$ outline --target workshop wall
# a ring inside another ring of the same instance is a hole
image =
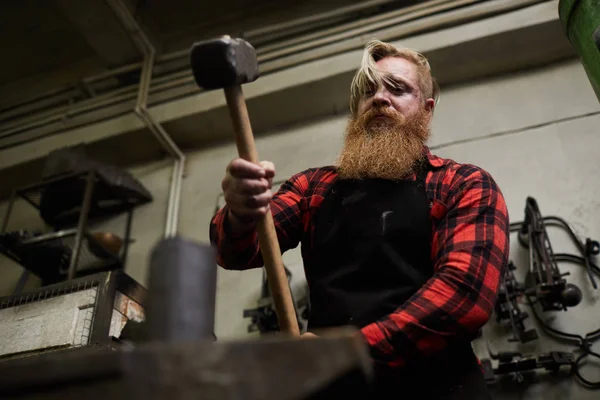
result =
[[[574,60],[519,73],[442,89],[442,98],[435,115],[431,145],[433,151],[440,156],[478,165],[491,173],[504,193],[512,222],[522,220],[526,196],[536,197],[543,215],[556,215],[566,219],[582,237],[600,238],[600,187],[597,183],[600,169],[597,153],[600,143],[597,128],[600,124],[600,106],[578,61]],[[333,163],[341,146],[346,117],[335,116],[278,131],[256,140],[260,158],[274,161],[277,171],[276,181],[283,179],[306,168]],[[182,196],[180,230],[182,235],[201,242],[208,241],[208,225],[220,192],[220,184],[226,164],[236,155],[234,144],[189,153]],[[132,171],[155,196],[154,202],[138,209],[134,217],[132,235],[136,242],[132,244],[126,270],[133,278],[146,285],[149,251],[164,232],[167,193],[170,176],[170,162],[162,162],[136,167]],[[246,336],[250,321],[241,317],[244,309],[256,307],[262,278],[262,270],[238,272],[219,269],[216,317],[216,335],[222,340]],[[557,313],[554,322],[557,326],[582,334],[594,329],[600,322],[600,291],[595,292],[579,266],[564,266],[565,271],[572,271],[569,280],[582,288],[585,300],[573,311]],[[582,390],[571,378],[518,387],[512,398],[544,398],[548,400],[561,398],[593,399],[598,393]],[[305,287],[299,248],[284,254],[284,262],[293,274],[292,284],[296,298],[303,298]],[[492,321],[484,330],[484,337],[496,352],[519,348],[506,340],[509,331],[503,331]],[[2,258],[0,262],[0,295],[11,293],[22,270]],[[20,229],[38,224],[36,215],[22,203],[8,228]],[[574,348],[549,339],[539,330],[541,338],[521,349],[534,352]],[[556,252],[575,252],[567,236],[551,231],[552,243]],[[512,237],[511,259],[522,266],[526,254]],[[474,343],[480,357],[487,357],[484,340]],[[590,378],[600,379],[599,368],[589,367]],[[6,206],[4,202],[0,207],[1,216]]]

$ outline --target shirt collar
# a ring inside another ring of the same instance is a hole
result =
[[[448,160],[446,160],[431,153],[430,149],[428,146],[424,146],[423,153],[426,158],[429,165],[435,168],[438,168],[443,166],[448,163]]]

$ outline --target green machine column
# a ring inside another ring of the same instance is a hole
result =
[[[600,102],[600,0],[559,0],[559,15],[565,34],[579,56],[596,95]]]

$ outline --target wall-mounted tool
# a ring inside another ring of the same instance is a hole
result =
[[[511,376],[518,382],[524,382],[524,372],[532,372],[536,370],[544,370],[556,373],[563,367],[570,367],[573,365],[575,358],[573,354],[568,352],[554,351],[537,355],[525,355],[519,352],[505,352],[493,353],[488,344],[488,352],[491,359],[481,359],[485,377],[487,384],[496,384],[498,375],[507,375]],[[491,360],[498,360],[497,366],[494,368]]]
[[[275,332],[280,330],[278,319],[271,294],[266,273],[263,271],[261,294],[256,308],[243,310],[243,318],[251,318],[251,322],[248,327],[248,332],[257,332],[264,333]],[[292,293],[292,299],[297,316],[299,329],[303,332],[304,324],[302,318],[307,319],[308,302],[308,298],[303,298],[298,301],[295,300],[290,285],[290,293]],[[284,268],[288,279],[288,285],[290,284],[292,276],[291,272],[284,264]]]
[[[538,338],[536,329],[526,329],[524,321],[529,317],[529,314],[521,309],[517,301],[523,294],[525,287],[517,281],[514,272],[516,267],[511,261],[505,271],[504,279],[499,288],[498,297],[495,307],[496,322],[509,321],[512,332],[512,336],[507,340],[512,342],[517,341],[524,343],[534,340]]]
[[[600,381],[592,381],[583,376],[581,369],[589,356],[600,359],[600,355],[592,350],[592,343],[600,337],[600,328],[584,334],[579,334],[561,331],[549,325],[540,315],[535,306],[537,302],[541,307],[542,311],[565,310],[579,303],[581,299],[581,291],[576,286],[567,284],[564,276],[569,274],[560,273],[557,263],[568,263],[577,264],[585,268],[593,287],[597,288],[594,275],[600,276],[600,270],[595,259],[600,249],[600,243],[589,238],[582,240],[565,220],[556,216],[542,216],[534,198],[528,196],[525,209],[525,220],[510,223],[510,231],[519,233],[519,242],[529,250],[529,265],[525,285],[516,280],[514,272],[516,268],[511,264],[506,270],[503,283],[500,289],[496,310],[498,320],[509,319],[516,316],[511,322],[513,329],[513,337],[523,342],[532,338],[521,324],[526,318],[520,309],[517,299],[524,298],[538,327],[551,336],[576,345],[580,353],[575,360],[571,362],[571,372],[580,384],[591,389],[600,389]],[[572,240],[580,254],[554,253],[545,227],[558,227],[564,230]],[[560,358],[563,353],[547,353],[548,357],[538,356],[536,365],[551,365],[561,360],[571,360],[571,356]],[[534,365],[532,361],[521,361],[515,364],[506,364],[498,372],[510,372],[514,368]],[[493,371],[489,360],[482,360],[483,367],[488,373],[488,378],[493,381]],[[511,356],[522,357],[520,353],[502,353],[501,359]]]
[[[526,199],[525,218],[518,234],[519,242],[529,249],[529,268],[526,279],[525,290],[526,294],[534,296],[542,307],[543,311],[558,310],[567,310],[567,307],[573,307],[579,304],[582,298],[582,292],[576,285],[569,283],[563,278],[570,274],[560,272],[537,202],[532,196]]]

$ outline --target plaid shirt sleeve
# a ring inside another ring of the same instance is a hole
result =
[[[477,332],[488,320],[493,310],[502,274],[508,261],[509,239],[509,224],[507,208],[500,190],[490,175],[477,167],[462,165],[452,178],[445,178],[441,184],[446,186],[448,196],[443,201],[435,201],[433,206],[434,228],[432,246],[435,273],[433,277],[403,305],[393,313],[380,320],[363,327],[361,333],[368,343],[374,363],[392,367],[407,366],[414,360],[419,360],[442,349],[455,340],[474,338]]]
[[[299,244],[303,231],[303,216],[307,206],[306,194],[309,184],[309,170],[295,175],[283,183],[271,201],[270,206],[281,252],[294,248]],[[243,234],[232,235],[227,222],[228,208],[225,204],[213,217],[210,224],[210,241],[216,249],[217,257],[217,263],[225,269],[240,270],[263,267],[264,263],[259,248],[257,231],[253,229]]]

